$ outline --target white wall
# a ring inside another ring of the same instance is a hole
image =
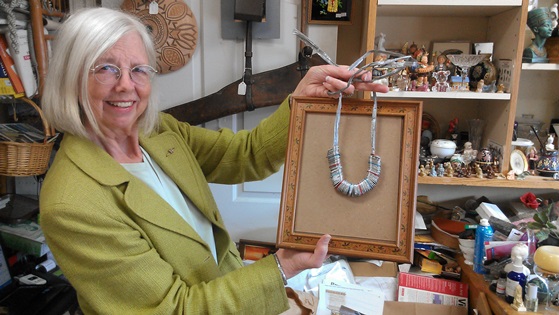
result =
[[[221,35],[221,17],[220,10],[221,0],[185,0],[197,19],[199,36],[196,49],[192,59],[186,66],[174,72],[160,75],[157,80],[162,109],[172,107],[216,92],[228,84],[237,80],[243,76],[245,42],[237,40],[222,40]],[[262,72],[287,65],[296,62],[299,44],[297,38],[291,34],[293,28],[299,28],[300,22],[301,0],[273,0],[281,2],[280,39],[262,40],[253,40],[253,73]],[[337,27],[326,25],[310,25],[308,34],[317,44],[331,56],[335,59],[336,53],[336,41],[328,40],[337,36]],[[102,0],[103,7],[119,8],[122,0]]]

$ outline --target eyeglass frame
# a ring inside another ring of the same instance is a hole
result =
[[[158,72],[156,69],[149,65],[145,64],[137,65],[133,67],[123,67],[125,66],[120,67],[114,64],[108,63],[103,63],[89,69],[90,73],[91,71],[96,81],[102,84],[108,85],[115,84],[122,76],[122,68],[125,68],[129,70],[129,75],[132,82],[141,86],[146,85],[141,83],[134,81],[136,80],[132,77],[133,69],[140,67],[147,67],[150,71],[147,73],[149,78],[149,83]],[[115,81],[111,83],[103,82],[96,76],[98,68],[109,66],[115,67],[118,71],[118,75],[116,77]]]

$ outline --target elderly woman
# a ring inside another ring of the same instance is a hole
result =
[[[288,309],[284,281],[307,268],[320,267],[327,254],[330,235],[322,236],[313,253],[280,249],[276,253],[244,268],[234,242],[229,237],[207,182],[230,184],[262,179],[278,170],[285,158],[289,118],[289,97],[271,116],[264,120],[252,131],[243,131],[235,134],[230,130],[213,131],[183,123],[166,114],[158,113],[152,90],[152,79],[156,73],[154,47],[146,28],[134,17],[115,10],[96,8],[78,12],[69,18],[59,30],[42,101],[43,110],[49,122],[65,136],[45,179],[40,196],[41,222],[47,241],[61,269],[77,291],[81,309],[87,314],[278,314]],[[327,97],[329,92],[344,88],[352,73],[347,67],[326,66],[312,67],[291,95],[300,96]],[[350,94],[357,88],[386,92],[386,87],[370,83],[357,83],[346,90]]]

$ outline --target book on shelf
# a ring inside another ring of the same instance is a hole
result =
[[[25,93],[25,89],[16,69],[13,59],[9,53],[8,46],[7,42],[4,35],[0,35],[0,58],[2,69],[0,72],[0,75],[4,75],[4,72],[7,78],[9,78],[11,84],[14,90],[17,95]]]
[[[11,224],[6,224],[0,223],[0,237],[3,245],[13,250],[19,251],[23,253],[40,257],[50,252],[50,250],[46,242],[41,228],[36,222],[29,220],[21,223]]]
[[[7,43],[8,50],[13,60],[17,74],[19,75],[25,91],[25,95],[29,98],[36,94],[38,87],[31,60],[30,48],[28,41],[28,31],[25,29],[17,29],[18,51],[17,53],[10,48],[13,43],[9,36],[3,36]]]
[[[25,95],[22,91],[22,93],[17,93],[14,88],[13,84],[9,78],[8,73],[0,57],[0,99],[7,99],[23,97]]]

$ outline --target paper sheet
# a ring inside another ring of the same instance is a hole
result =
[[[382,314],[384,305],[384,294],[379,288],[366,288],[362,286],[345,283],[327,279],[325,282],[319,285],[319,301],[317,311],[317,315],[331,315],[339,312],[342,305],[364,314],[367,315]]]

